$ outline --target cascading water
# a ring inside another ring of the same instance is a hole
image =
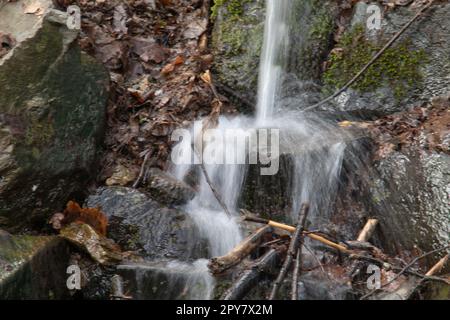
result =
[[[217,130],[222,132],[228,129],[235,129],[239,136],[239,130],[266,128],[274,128],[280,130],[279,152],[293,160],[289,175],[292,181],[285,187],[291,198],[290,218],[295,219],[302,203],[308,201],[311,205],[309,220],[314,227],[318,227],[327,220],[330,209],[338,184],[338,178],[344,153],[346,136],[336,126],[312,114],[301,113],[302,104],[297,95],[283,89],[283,79],[288,78],[289,72],[286,67],[289,53],[290,28],[293,0],[267,0],[267,9],[264,41],[259,73],[258,103],[255,118],[237,117],[230,119],[220,117]],[[237,219],[238,203],[242,188],[245,183],[248,164],[204,164],[212,183],[231,213],[232,217],[227,216],[212,191],[203,174],[199,174],[198,192],[196,197],[184,208],[195,222],[201,234],[209,243],[209,257],[223,255],[232,249],[242,238]],[[224,155],[234,150],[236,156],[248,156],[246,146],[237,150],[233,141],[208,141],[215,146],[215,152]],[[196,165],[176,165],[172,172],[177,178],[183,180]],[[181,143],[179,148],[187,163],[193,159],[191,142]],[[205,290],[203,295],[195,294],[195,298],[210,298],[211,290]],[[203,270],[205,278],[212,280],[206,269],[198,268],[203,263],[197,263],[197,270]],[[201,128],[195,127],[191,130],[195,138],[201,132]]]

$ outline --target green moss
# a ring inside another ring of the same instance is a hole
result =
[[[319,41],[323,41],[328,39],[332,31],[334,26],[332,17],[328,13],[326,10],[322,9],[316,16],[315,14],[309,33],[310,38]]]
[[[217,16],[220,8],[222,7],[226,7],[227,11],[227,15],[234,17],[236,17],[241,16],[244,12],[244,5],[252,0],[214,0],[214,4],[211,9],[211,19],[215,19]]]
[[[369,92],[385,86],[392,88],[395,98],[400,100],[407,94],[410,89],[421,86],[423,78],[419,68],[428,61],[423,49],[415,50],[411,49],[411,44],[409,40],[405,40],[386,50],[383,54],[363,75],[351,88],[363,92]],[[361,70],[382,47],[382,45],[375,44],[366,39],[363,26],[358,25],[344,35],[335,47],[342,49],[331,54],[329,61],[330,66],[324,74],[323,80],[328,90],[342,87]]]
[[[47,146],[51,142],[54,135],[54,129],[52,123],[48,122],[42,122],[35,120],[31,120],[26,132],[25,137],[25,144],[29,146],[33,146],[42,147]]]

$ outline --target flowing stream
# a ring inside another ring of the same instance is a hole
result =
[[[245,130],[263,128],[280,129],[279,144],[280,153],[289,157],[292,163],[289,174],[291,181],[285,188],[291,199],[291,220],[295,221],[302,203],[308,201],[311,206],[309,222],[313,227],[318,227],[327,221],[338,184],[338,179],[344,153],[346,137],[334,125],[313,114],[301,113],[302,104],[295,94],[286,91],[283,83],[289,76],[289,71],[285,67],[289,52],[289,23],[294,1],[286,0],[266,0],[267,9],[264,40],[260,65],[257,109],[255,117],[251,118],[241,116],[230,119],[221,116],[217,130],[221,132],[232,129],[245,135]],[[197,195],[185,208],[196,224],[203,238],[207,239],[209,246],[209,258],[225,254],[241,241],[243,237],[238,224],[239,198],[245,182],[248,166],[244,164],[222,164],[205,164],[206,169],[215,187],[233,216],[229,217],[220,206],[204,176],[200,175]],[[197,286],[201,291],[191,290],[190,297],[206,299],[211,298],[214,281],[207,271],[206,260],[202,260],[190,265],[192,277],[204,285]],[[246,156],[247,152],[245,146],[236,151],[234,141],[215,144],[216,152],[226,155],[233,149],[237,156]],[[184,179],[195,165],[176,165],[172,172],[178,179]],[[191,156],[191,143],[185,143],[183,154]],[[187,264],[173,263],[167,268],[187,268]],[[193,128],[193,133],[199,129]]]

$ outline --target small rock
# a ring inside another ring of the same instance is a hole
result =
[[[151,168],[148,174],[148,182],[145,188],[150,193],[151,197],[160,202],[167,205],[182,205],[192,200],[195,196],[195,190],[193,189],[185,183],[176,179],[168,174],[157,168]]]

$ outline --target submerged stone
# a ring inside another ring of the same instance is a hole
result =
[[[63,19],[69,17],[64,13],[54,10],[51,0],[40,0],[35,3],[40,9],[42,14],[25,14],[23,7],[31,2],[23,0],[4,4],[0,9],[0,31],[10,34],[17,40],[17,44],[4,56],[0,59],[0,85],[1,89],[0,102],[0,224],[9,229],[19,229],[25,226],[42,226],[48,216],[63,207],[70,198],[85,192],[85,187],[95,171],[97,154],[105,123],[105,110],[108,94],[107,88],[109,77],[105,69],[92,58],[83,53],[74,41],[77,36],[77,30],[69,30]]]

